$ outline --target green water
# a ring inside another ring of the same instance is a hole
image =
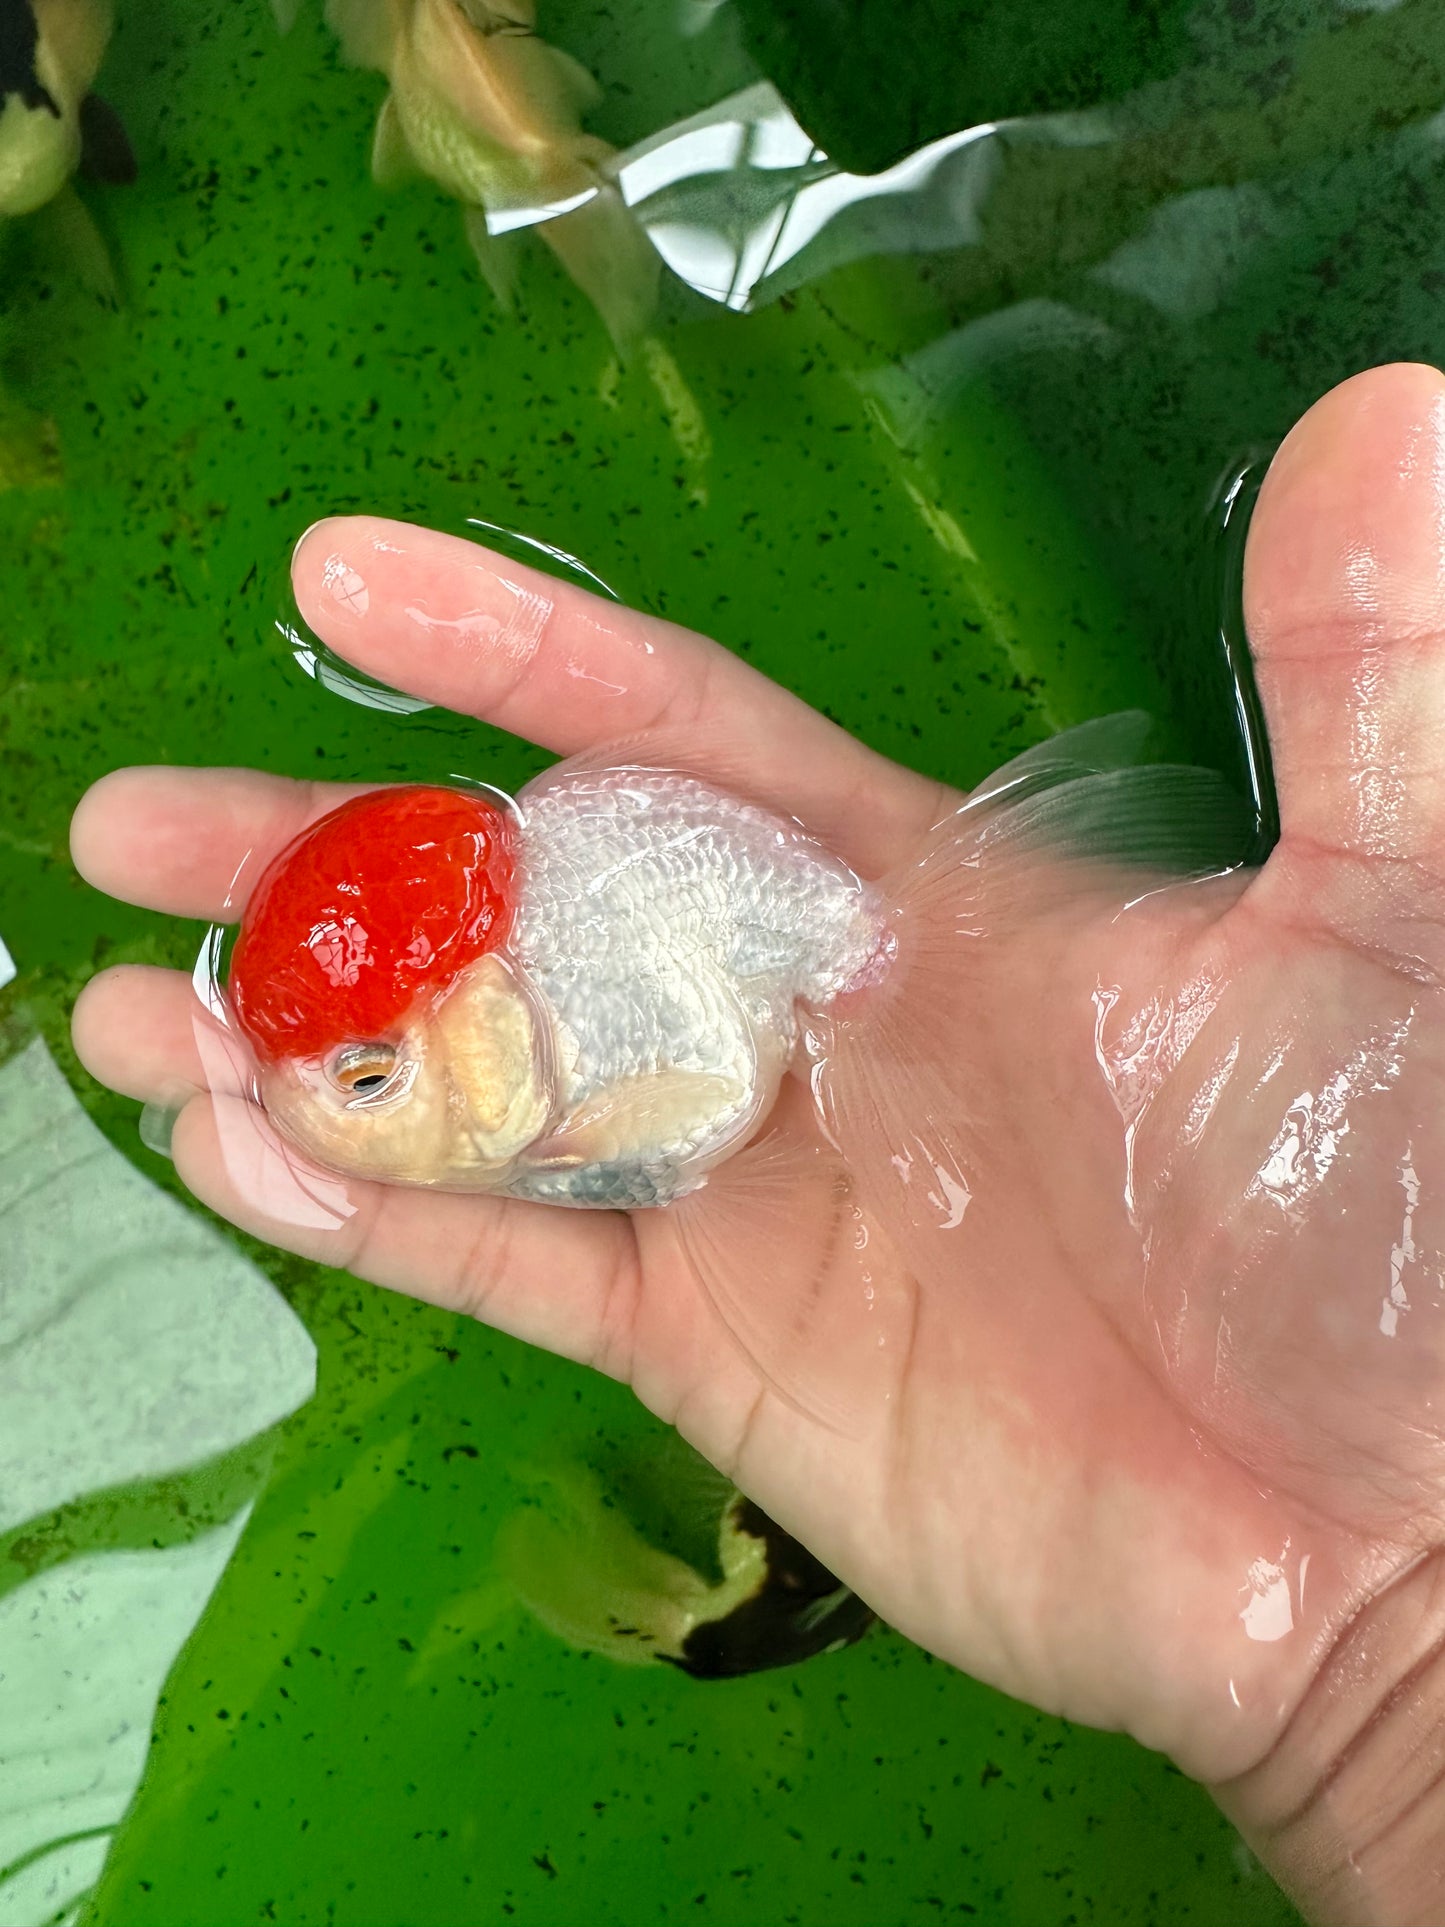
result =
[[[1085,9],[1061,46],[1038,9],[744,8],[683,41],[667,8],[555,2],[541,24],[607,84],[595,126],[622,146],[769,72],[848,165],[878,167],[963,119],[1106,102],[1109,139],[1034,121],[1010,128],[971,239],[803,275],[749,315],[672,288],[663,332],[690,401],[615,363],[595,315],[539,246],[527,260],[519,315],[503,316],[478,278],[454,207],[424,184],[383,196],[366,174],[380,79],[344,70],[314,11],[283,41],[263,3],[125,5],[101,86],[126,119],[141,167],[135,188],[86,191],[125,287],[118,312],[77,286],[40,221],[0,236],[0,426],[27,455],[0,496],[0,932],[22,973],[0,1004],[9,1047],[40,1031],[106,1136],[160,1188],[174,1181],[137,1140],[135,1106],[97,1091],[68,1058],[65,1012],[91,970],[128,957],[190,965],[200,935],[93,896],[68,868],[65,825],[84,784],[130,760],[252,763],[298,775],[378,778],[470,772],[513,787],[542,759],[494,731],[431,711],[401,721],[340,700],[299,675],[272,631],[291,542],[321,512],[363,506],[457,528],[479,515],[577,552],[626,599],[708,630],[888,753],[964,784],[1048,729],[1142,700],[1196,753],[1240,762],[1209,501],[1221,474],[1263,453],[1321,388],[1371,359],[1445,354],[1441,6]],[[33,1762],[0,1749],[0,1920],[213,1927],[270,1919],[368,1927],[457,1927],[469,1921],[908,1923],[975,1914],[997,1921],[1287,1921],[1292,1914],[1195,1787],[1129,1743],[1034,1715],[931,1661],[888,1631],[798,1669],[720,1685],[580,1655],[554,1641],[505,1595],[489,1550],[538,1459],[561,1452],[605,1466],[651,1430],[621,1390],[469,1325],[247,1245],[317,1344],[318,1392],[279,1428],[182,1474],[85,1491],[0,1536],[0,1603],[89,1557],[182,1557],[255,1502],[237,1550],[167,1679],[130,1809],[18,1840],[2,1824]],[[820,60],[821,32],[854,57]]]

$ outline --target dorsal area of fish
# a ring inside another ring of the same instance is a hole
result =
[[[706,1071],[723,1069],[733,1048],[727,1005],[733,998],[791,1049],[796,1004],[824,1005],[865,967],[879,940],[879,913],[872,892],[796,825],[681,773],[615,769],[565,772],[528,790],[518,848],[520,889],[511,947],[577,1046],[577,1092],[664,1065]]]

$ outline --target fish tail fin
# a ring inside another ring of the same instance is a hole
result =
[[[857,1437],[887,1411],[912,1325],[912,1287],[858,1202],[845,1164],[818,1134],[806,1095],[796,1081],[788,1080],[764,1135],[711,1173],[704,1187],[655,1215],[648,1233],[675,1236],[688,1269],[752,1367],[781,1400],[831,1431]]]
[[[73,186],[68,184],[38,212],[37,225],[43,248],[58,262],[62,262],[87,295],[103,306],[118,311],[124,304],[124,292],[113,255],[95,219]]]
[[[549,44],[552,70],[558,85],[579,114],[596,107],[604,98],[604,91],[599,81],[582,63],[562,49]]]
[[[1093,920],[1101,930],[1138,900],[1172,885],[1221,876],[1253,859],[1259,825],[1251,806],[1214,770],[1141,763],[1149,719],[1132,713],[1084,725],[1025,753],[980,786],[932,832],[913,863],[880,886],[892,947],[880,980],[860,987],[809,1020],[812,1089],[820,1122],[847,1164],[862,1204],[873,1213],[911,1270],[923,1282],[965,1271],[972,1242],[966,1224],[986,1167],[1011,1154],[1004,1139],[1009,1081],[1051,1074],[1052,1066],[1032,1053],[1033,1039],[1061,1018],[1075,1027],[1080,1048],[1092,1048],[1091,981],[1073,1013],[1058,1004],[1077,990],[1078,931]]]
[[[489,231],[484,210],[474,205],[463,209],[465,233],[478,267],[499,307],[507,314],[515,313],[519,275],[518,237],[514,234],[494,235]]]
[[[525,1608],[552,1634],[583,1650],[601,1653],[623,1664],[645,1664],[680,1652],[690,1625],[706,1598],[706,1582],[673,1554],[648,1543],[589,1466],[578,1464],[537,1471],[529,1480],[528,1501],[505,1521],[496,1536],[494,1556],[499,1576]]]
[[[593,303],[624,362],[633,358],[652,325],[658,301],[660,266],[656,251],[615,185],[602,180],[597,193],[582,205],[539,226],[539,232],[577,287]]]
[[[344,59],[351,65],[388,71],[394,48],[404,29],[408,0],[326,0],[325,17],[328,25],[339,39]]]

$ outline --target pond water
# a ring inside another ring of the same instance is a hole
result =
[[[316,4],[282,29],[264,0],[122,2],[99,86],[130,134],[137,181],[79,188],[100,240],[51,209],[0,227],[0,950],[0,1022],[0,1925],[287,1922],[451,1927],[464,1920],[912,1923],[963,1915],[1022,1921],[1289,1921],[1290,1910],[1198,1789],[1133,1744],[1036,1715],[937,1664],[885,1629],[799,1667],[718,1683],[574,1650],[526,1613],[500,1576],[493,1544],[548,1464],[607,1478],[666,1445],[622,1390],[472,1325],[268,1251],[208,1222],[138,1136],[137,1107],[99,1091],[69,1054],[67,1010],[93,970],[124,959],[191,965],[202,934],[94,895],[69,868],[66,823],[84,785],[127,761],[201,761],[378,781],[465,773],[515,789],[544,759],[478,723],[356,700],[277,632],[290,545],[319,514],[363,507],[460,530],[480,520],[577,555],[623,599],[710,632],[887,753],[963,785],[1053,729],[1136,702],[1180,745],[1268,791],[1236,614],[1240,527],[1263,460],[1297,413],[1327,385],[1373,360],[1445,355],[1445,4],[1259,0],[1138,8],[973,5],[551,0],[538,26],[601,81],[588,124],[623,154],[622,188],[665,267],[649,343],[620,362],[602,320],[519,206],[510,313],[482,277],[455,201],[425,178],[379,187],[368,165],[384,80],[345,64]]]

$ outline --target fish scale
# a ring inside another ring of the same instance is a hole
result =
[[[628,1167],[589,1165],[568,1172],[529,1172],[514,1187],[527,1195],[583,1202],[653,1203],[673,1193],[688,1166],[735,1132],[755,1102],[758,1033],[768,1031],[785,1059],[796,1041],[796,1003],[825,1003],[864,968],[879,941],[879,912],[857,878],[799,829],[681,773],[581,769],[531,787],[517,844],[519,893],[509,950],[556,1019],[561,1107],[570,1110],[634,1079],[674,1070],[735,1079],[743,1094],[683,1142],[660,1145]]]

